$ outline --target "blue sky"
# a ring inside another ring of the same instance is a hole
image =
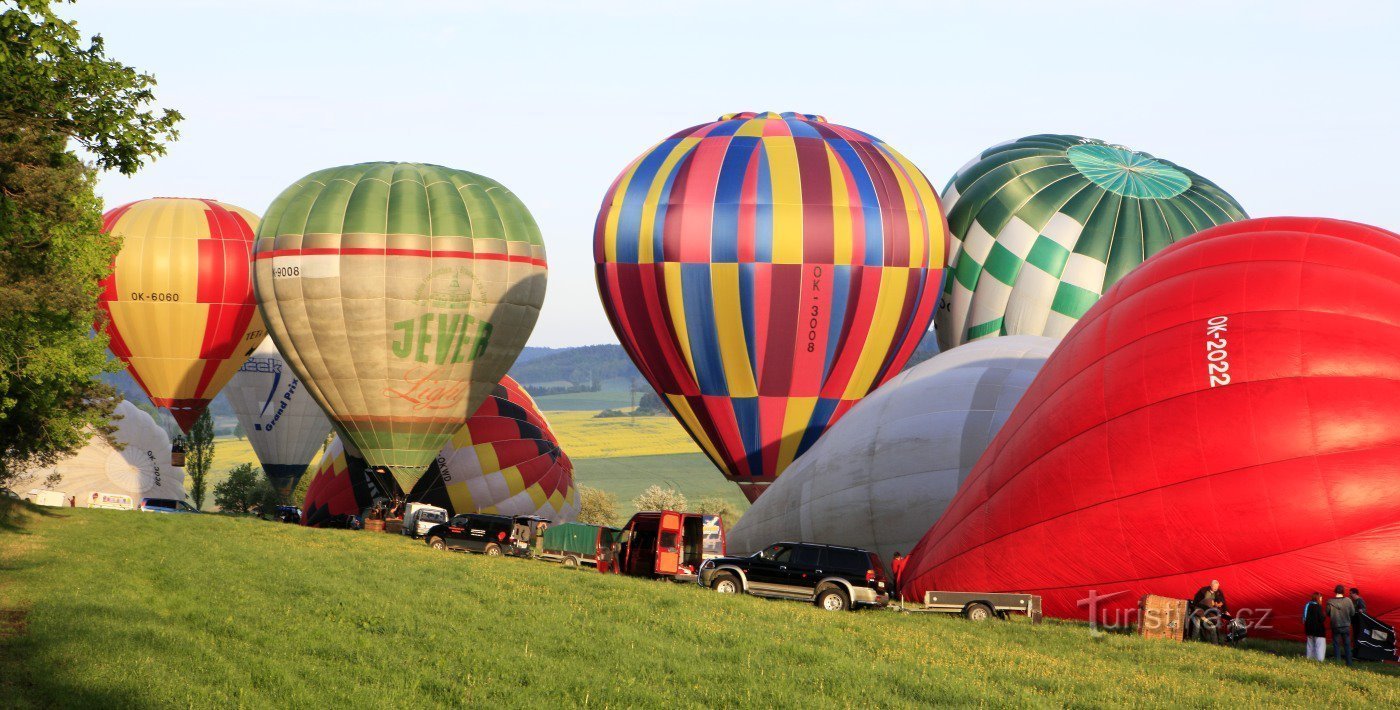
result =
[[[160,101],[186,115],[180,142],[134,178],[106,175],[99,189],[109,205],[156,195],[213,197],[260,212],[292,181],[318,168],[372,160],[429,161],[489,175],[519,194],[540,223],[550,256],[550,290],[531,345],[557,346],[616,341],[597,300],[592,273],[592,223],[606,187],[630,160],[669,133],[737,110],[813,112],[879,136],[916,162],[937,186],[986,146],[1028,134],[1056,131],[1085,135],[1144,150],[1189,167],[1233,194],[1253,216],[1292,214],[1348,218],[1400,231],[1397,141],[1400,3],[1316,2],[747,2],[529,2],[298,0],[83,0],[62,9],[86,34],[103,33],[111,55],[158,76]]]

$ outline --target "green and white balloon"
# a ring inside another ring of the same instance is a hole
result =
[[[943,202],[951,230],[950,273],[945,279],[943,299],[935,320],[941,350],[980,338],[1019,334],[1063,337],[1104,291],[1145,260],[1168,245],[1205,228],[1248,218],[1238,203],[1215,184],[1182,167],[1139,151],[1071,135],[1034,135],[989,148],[957,172],[944,191]]]

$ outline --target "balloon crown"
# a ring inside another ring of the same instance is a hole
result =
[[[784,112],[780,113],[771,111],[755,112],[750,111],[725,114],[719,120],[724,121],[738,119],[794,119],[806,121],[823,123],[827,122],[826,117],[815,114],[806,114],[794,112]]]

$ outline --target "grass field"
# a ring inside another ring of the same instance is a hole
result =
[[[1349,669],[1269,653],[1096,634],[1079,624],[988,623],[877,611],[831,614],[800,603],[718,596],[699,587],[571,571],[541,562],[436,552],[398,536],[312,529],[218,516],[169,516],[82,509],[38,513],[0,528],[0,707],[479,707],[926,706],[937,704],[1020,706],[1190,705],[1379,707],[1400,705],[1400,683],[1372,665]]]
[[[749,504],[737,485],[723,478],[714,465],[701,453],[585,459],[575,459],[575,482],[603,489],[617,496],[624,513],[636,512],[630,502],[647,487],[654,484],[678,490],[693,503],[703,498],[718,497],[733,503],[738,510],[747,510]]]
[[[628,409],[635,405],[634,395],[628,388],[619,390],[605,390],[597,392],[581,392],[535,397],[535,401],[541,410],[546,412],[561,411],[595,411],[607,409]]]

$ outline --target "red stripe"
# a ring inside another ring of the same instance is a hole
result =
[[[254,260],[293,256],[331,255],[350,256],[408,256],[438,258],[456,258],[495,261],[505,261],[515,263],[526,263],[543,267],[547,266],[546,260],[522,255],[483,253],[461,251],[409,249],[343,248],[327,248],[281,249],[259,252],[253,256]]]

